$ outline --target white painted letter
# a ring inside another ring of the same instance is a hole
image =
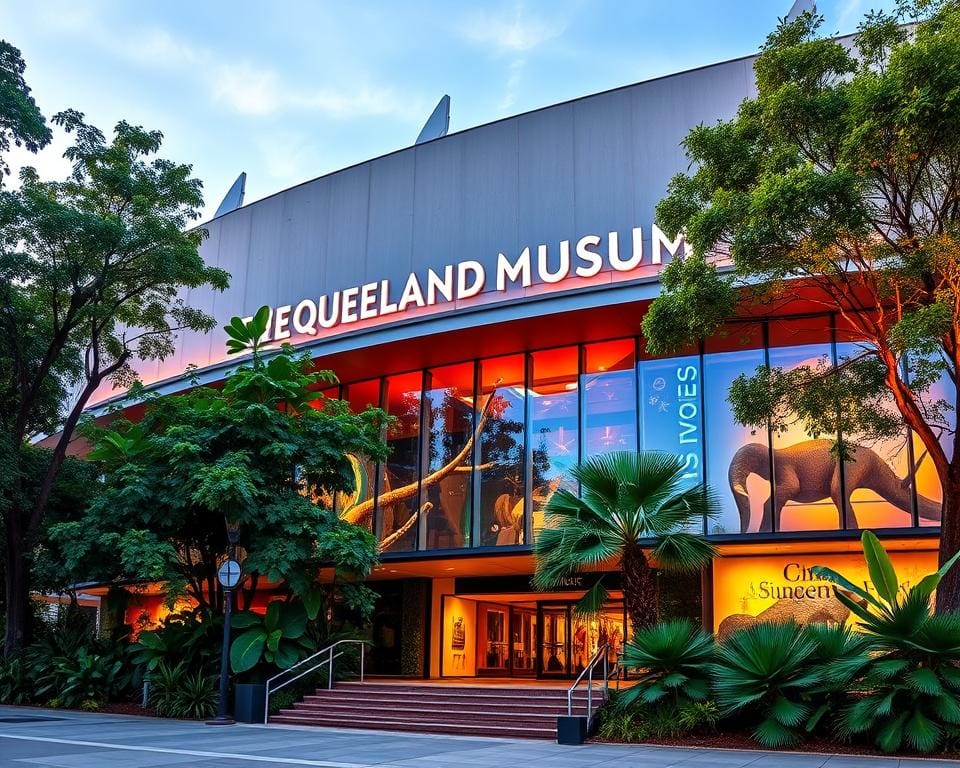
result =
[[[330,298],[326,295],[321,296],[318,305],[318,322],[321,327],[327,328],[331,328],[337,325],[339,319],[340,297],[340,291],[335,291]],[[327,317],[327,313],[328,303],[330,307],[329,317]]]
[[[411,273],[408,278],[403,291],[401,297],[398,307],[399,311],[404,311],[409,303],[414,303],[420,307],[424,306],[424,301],[421,287],[415,273]]]
[[[316,327],[317,315],[317,307],[314,301],[309,299],[305,299],[298,304],[294,310],[292,318],[294,328],[299,334],[315,335],[317,331]],[[308,317],[305,322],[303,318],[304,310],[307,310],[306,316]]]
[[[597,253],[589,249],[590,246],[597,247],[601,241],[601,237],[594,235],[588,235],[581,238],[576,245],[576,254],[578,258],[592,265],[588,267],[581,266],[576,268],[575,272],[577,276],[586,278],[595,276],[602,270],[602,257]]]
[[[633,252],[630,258],[625,260],[620,258],[619,249],[618,232],[609,232],[609,243],[608,260],[612,268],[615,270],[623,272],[629,271],[637,267],[641,262],[643,257],[642,246],[642,237],[638,227],[633,229]]]
[[[539,276],[543,282],[552,284],[560,282],[568,276],[570,269],[570,245],[568,240],[560,241],[560,250],[559,266],[556,272],[551,273],[549,270],[548,259],[548,247],[544,244],[538,246],[538,272]]]
[[[469,260],[458,264],[457,299],[469,298],[478,294],[483,290],[485,279],[485,272],[482,264],[476,261]],[[468,277],[466,273],[471,270],[474,274],[474,281],[472,285],[467,284]]]
[[[687,244],[684,239],[682,233],[678,233],[677,237],[671,241],[656,224],[653,223],[651,233],[652,256],[651,261],[654,265],[662,263],[661,256],[661,248],[666,248],[671,258],[676,257],[681,247],[683,247],[683,257],[689,256],[692,251],[692,247]]]
[[[496,291],[505,291],[507,282],[516,282],[520,277],[522,287],[528,287],[532,284],[530,248],[526,247],[521,253],[512,266],[504,253],[498,253],[496,285]]]
[[[367,283],[362,286],[360,293],[360,319],[370,319],[377,316],[376,303],[377,299],[376,292],[378,283]]]
[[[274,331],[274,340],[280,340],[290,338],[291,334],[289,328],[289,317],[291,309],[291,305],[284,305],[277,308],[274,316],[275,320]]]
[[[381,316],[391,314],[397,312],[397,304],[395,303],[389,302],[389,295],[390,285],[388,280],[381,280],[380,295],[380,309],[379,313]]]
[[[432,269],[428,269],[427,280],[427,305],[430,306],[437,304],[437,293],[439,292],[448,303],[454,300],[454,289],[453,268],[451,264],[444,268],[444,274],[442,279]]]
[[[357,307],[357,302],[359,291],[359,287],[353,287],[342,291],[341,322],[345,324],[356,322],[358,318],[356,313]]]

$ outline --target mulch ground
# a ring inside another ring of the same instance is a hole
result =
[[[806,739],[800,746],[789,749],[778,750],[760,747],[747,732],[726,732],[714,734],[693,735],[671,738],[650,739],[638,743],[666,746],[746,750],[769,752],[793,752],[854,755],[859,756],[876,756],[896,758],[927,758],[960,760],[960,752],[919,753],[913,752],[900,752],[889,754],[865,744],[845,744],[821,738]],[[605,743],[623,743],[607,739],[591,738],[590,742]]]

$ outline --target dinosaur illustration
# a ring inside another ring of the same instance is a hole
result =
[[[849,516],[850,527],[859,528],[851,498],[856,489],[869,489],[894,506],[909,514],[912,507],[909,475],[901,480],[876,452],[864,446],[850,446],[850,458],[844,462],[843,468],[846,499],[842,498],[840,464],[831,450],[833,443],[823,439],[804,441],[772,452],[776,470],[776,486],[774,496],[766,501],[759,528],[761,532],[772,531],[774,523],[779,528],[782,512],[787,502],[811,503],[830,498],[836,506],[842,528],[844,508]],[[751,443],[740,448],[730,461],[728,480],[738,508],[742,533],[748,531],[751,520],[750,501],[746,486],[747,477],[754,474],[770,482],[770,450],[765,444]],[[941,504],[918,494],[917,499],[919,516],[926,520],[941,521]]]
[[[747,614],[732,614],[723,619],[717,631],[717,638],[722,641],[735,632],[762,622],[779,623],[794,622],[801,625],[819,623],[841,625],[846,622],[851,612],[835,596],[803,600],[785,598],[778,600],[755,616]],[[850,593],[846,593],[850,598],[855,597]]]
[[[418,496],[423,490],[440,483],[452,474],[472,471],[472,465],[463,463],[471,456],[474,444],[482,432],[488,418],[496,392],[495,388],[482,402],[475,429],[461,450],[444,466],[424,476],[419,483],[415,482],[391,489],[384,476],[379,496],[379,506],[384,514],[393,514],[397,506]],[[327,490],[318,488],[310,489],[313,501],[329,508],[335,506],[341,518],[355,524],[366,524],[373,512],[375,502],[369,488],[372,463],[348,454],[354,475],[354,490],[348,493],[339,491],[334,502],[334,494]],[[381,540],[378,545],[379,552],[387,551],[412,528],[420,517],[425,517],[433,507],[432,502],[426,501],[395,529]]]

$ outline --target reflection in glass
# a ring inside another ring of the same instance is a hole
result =
[[[414,549],[417,541],[419,449],[422,374],[418,372],[389,377],[384,380],[384,409],[395,418],[388,427],[386,438],[390,454],[385,464],[378,493],[377,537],[383,550],[396,551],[408,551]]]
[[[524,542],[524,423],[525,394],[524,355],[514,355],[508,357],[488,359],[480,362],[481,404],[490,398],[480,440],[479,483],[479,522],[478,543],[485,546],[520,544]]]
[[[585,349],[585,371],[581,376],[581,390],[584,401],[584,459],[608,452],[620,450],[637,450],[636,379],[633,368],[635,355],[634,340],[628,339],[587,345]]]
[[[543,612],[543,642],[541,652],[541,669],[544,676],[567,674],[568,666],[568,646],[569,610],[565,607],[558,608],[544,607]]]
[[[502,673],[506,671],[509,659],[508,643],[506,637],[506,627],[508,607],[481,607],[479,629],[481,641],[479,648],[478,669],[484,672],[497,672]]]
[[[425,436],[424,445],[424,479],[421,491],[421,505],[429,503],[431,507],[421,528],[424,538],[421,547],[429,549],[459,548],[470,545],[470,505],[472,482],[472,453],[470,449],[474,426],[474,366],[472,362],[428,370],[424,401]],[[429,478],[442,475],[436,482],[428,482]],[[457,465],[452,471],[446,472],[453,464]]]
[[[734,418],[727,396],[731,383],[740,375],[752,376],[765,362],[763,349],[742,350],[704,355],[704,417],[706,428],[706,483],[719,495],[721,512],[716,520],[710,521],[708,534],[770,531],[770,499],[771,493],[768,437],[766,429],[755,430],[739,425]]]
[[[533,525],[534,531],[542,527],[545,507],[551,496],[561,486],[575,493],[579,488],[568,472],[577,464],[579,455],[578,406],[578,347],[568,347],[532,353],[532,381],[529,394],[531,399],[530,414],[531,421],[530,430],[532,454],[532,479]]]
[[[356,509],[373,498],[375,491],[375,479],[377,475],[377,464],[366,457],[357,457],[349,455],[354,473],[354,491],[350,493],[337,494],[335,510],[342,516],[349,514],[349,509]],[[380,402],[380,379],[354,383],[343,388],[342,399],[348,402],[352,411],[359,412],[370,406],[378,406]],[[369,512],[356,522],[372,531],[373,507],[369,505]]]
[[[784,430],[778,430],[773,437],[774,485],[773,520],[774,530],[793,531],[822,530],[835,530],[843,527],[840,510],[844,507],[841,497],[838,461],[831,449],[836,443],[836,434],[811,437],[800,420],[793,417]],[[769,367],[789,371],[804,367],[814,371],[820,367],[830,365],[832,360],[830,344],[804,344],[791,347],[772,347],[769,352]],[[826,321],[819,319],[821,325]]]
[[[913,517],[913,478],[910,472],[910,464],[908,432],[905,427],[898,437],[883,440],[871,439],[858,435],[843,435],[849,456],[843,464],[844,498],[847,504],[846,523],[848,528],[882,528],[911,526]],[[837,344],[838,365],[862,355],[862,350],[856,343]],[[890,403],[891,415],[895,407]]]
[[[938,526],[940,522],[940,511],[943,499],[942,487],[933,463],[917,434],[913,434],[913,450],[915,477],[918,496],[919,525],[924,526]],[[955,384],[945,372],[931,387],[923,399],[927,404],[942,401],[947,404],[941,419],[935,419],[939,440],[948,460],[952,458],[954,438],[956,430],[956,412],[953,408],[956,396]]]

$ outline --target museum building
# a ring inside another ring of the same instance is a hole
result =
[[[687,247],[658,229],[653,212],[673,175],[689,168],[680,142],[694,125],[730,118],[753,89],[752,56],[599,93],[434,139],[355,165],[223,213],[208,223],[202,255],[233,275],[227,292],[193,291],[183,298],[216,317],[219,325],[270,306],[270,340],[291,342],[337,374],[341,383],[323,394],[348,400],[356,409],[378,404],[396,418],[387,434],[390,457],[378,465],[356,458],[359,487],[337,512],[375,532],[384,553],[370,583],[382,594],[372,626],[373,672],[426,677],[571,677],[602,643],[621,646],[629,627],[616,588],[602,614],[583,621],[570,609],[598,574],[577,574],[551,594],[534,590],[532,549],[551,492],[573,485],[568,472],[579,460],[612,450],[658,449],[682,455],[690,483],[706,481],[721,498],[721,515],[702,524],[700,532],[716,542],[722,555],[701,578],[661,575],[664,612],[694,616],[721,633],[771,614],[842,621],[841,608],[809,569],[823,563],[856,577],[862,570],[858,530],[874,528],[888,541],[902,579],[911,580],[935,567],[941,492],[933,468],[906,427],[901,439],[861,446],[874,472],[841,468],[842,488],[834,498],[829,487],[814,499],[802,476],[836,462],[827,439],[812,441],[799,426],[777,433],[737,425],[726,396],[733,380],[762,366],[790,367],[842,360],[858,342],[836,317],[818,314],[799,289],[788,314],[743,317],[700,346],[668,359],[647,355],[640,327],[645,310],[659,290],[658,271]],[[187,365],[204,382],[220,381],[236,360],[227,360],[221,329],[208,334],[183,334],[173,357],[140,371],[145,385],[161,394],[183,390]],[[91,410],[103,413],[114,393],[105,391]]]

